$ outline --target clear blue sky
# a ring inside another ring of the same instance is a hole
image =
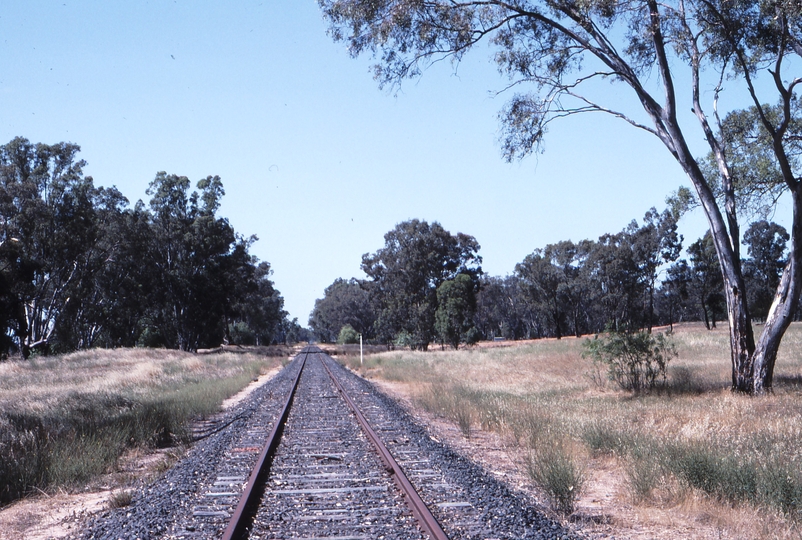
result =
[[[145,189],[157,171],[186,175],[194,181],[211,174],[221,175],[227,193],[221,211],[241,234],[259,236],[252,253],[272,264],[275,284],[285,297],[287,310],[305,326],[315,300],[336,277],[360,276],[361,254],[382,248],[384,233],[410,217],[439,222],[449,231],[471,234],[480,242],[486,272],[505,276],[533,249],[564,239],[578,240],[620,230],[633,218],[640,219],[649,207],[663,208],[665,197],[687,180],[657,140],[616,120],[600,116],[568,119],[552,126],[544,153],[510,165],[500,158],[497,115],[509,95],[494,96],[506,83],[491,63],[487,45],[479,46],[456,72],[447,61],[431,67],[420,80],[407,83],[397,95],[379,90],[369,71],[370,58],[351,59],[343,44],[333,43],[314,0],[171,1],[130,2],[6,0],[0,6],[0,144],[20,135],[34,142],[70,141],[79,144],[97,185],[116,185],[131,201],[146,200]],[[701,215],[690,215],[681,225],[688,244],[705,232]]]

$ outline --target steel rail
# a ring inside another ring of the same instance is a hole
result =
[[[300,368],[288,395],[283,409],[278,421],[274,424],[273,428],[256,464],[252,470],[234,513],[231,518],[222,536],[222,540],[230,540],[242,538],[249,523],[248,517],[254,505],[258,503],[257,486],[263,487],[261,480],[269,471],[271,462],[279,443],[283,427],[286,422],[299,381],[309,355],[311,351],[303,351],[298,355],[305,354]]]
[[[421,527],[433,540],[449,540],[449,538],[396,461],[379,437],[371,427],[362,413],[323,360],[320,360],[340,393],[355,415],[364,432],[378,452],[387,469],[404,495],[409,506]]]

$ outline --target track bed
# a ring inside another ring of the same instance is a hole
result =
[[[107,512],[90,523],[81,538],[237,538],[329,540],[460,538],[475,540],[539,538],[574,538],[578,536],[539,512],[525,496],[515,493],[466,459],[430,437],[426,429],[415,423],[399,405],[376,390],[370,383],[352,374],[316,348],[307,348],[268,384],[258,390],[235,411],[216,420],[221,427],[214,429],[159,481],[138,491],[130,507]],[[377,437],[391,456],[392,464],[376,450],[372,437]],[[263,449],[275,435],[274,454]],[[416,493],[403,493],[403,477]],[[358,412],[351,410],[342,393],[347,393]],[[283,422],[279,420],[286,404],[291,405]],[[356,421],[360,415],[370,426],[366,427]],[[235,529],[233,522],[242,518],[242,525]],[[418,506],[409,502],[418,497]],[[263,460],[261,470],[253,470]]]

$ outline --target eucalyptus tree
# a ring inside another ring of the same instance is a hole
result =
[[[746,281],[749,286],[747,290],[752,311],[756,317],[765,318],[768,314],[773,298],[773,293],[777,288],[787,262],[786,257],[786,245],[790,237],[785,228],[775,223],[764,220],[759,220],[751,224],[744,234],[744,243],[747,247],[748,258],[744,263],[744,272]]]
[[[408,336],[412,348],[426,350],[435,337],[435,314],[438,304],[437,289],[444,281],[453,279],[459,274],[466,274],[476,288],[481,272],[481,258],[478,254],[480,246],[474,237],[461,233],[453,235],[436,222],[430,223],[414,219],[399,224],[385,235],[385,246],[372,254],[364,254],[362,258],[362,269],[371,280],[367,285],[377,312],[376,328],[379,340],[388,342],[400,335]]]
[[[588,274],[593,283],[593,308],[596,331],[600,331],[609,326],[615,330],[621,332],[640,328],[644,320],[643,299],[647,289],[633,246],[633,236],[639,228],[634,220],[620,233],[610,233],[602,235],[592,246],[586,262]]]
[[[374,338],[374,325],[376,318],[375,310],[368,291],[363,282],[354,278],[347,280],[338,278],[324,290],[324,297],[315,301],[315,305],[309,319],[309,325],[319,339],[324,342],[335,342],[343,326],[349,325],[366,340]]]
[[[230,295],[231,302],[226,305],[227,335],[229,341],[239,344],[250,345],[268,345],[276,341],[283,333],[283,326],[288,315],[284,308],[284,300],[270,278],[272,271],[270,264],[265,261],[259,261],[253,256],[247,254],[247,245],[241,242],[235,245],[233,261],[238,263],[232,265],[232,273]],[[235,337],[232,337],[232,330],[236,330]]]
[[[716,318],[722,311],[723,303],[723,281],[721,277],[721,272],[714,245],[712,236],[709,232],[688,247],[688,251],[690,258],[690,287],[691,293],[701,311],[702,318],[708,330],[716,327]]]
[[[644,216],[643,223],[632,235],[632,244],[635,261],[639,268],[641,278],[645,286],[645,326],[651,331],[654,320],[655,289],[658,277],[659,270],[662,265],[675,262],[679,257],[682,247],[682,236],[677,234],[677,216],[668,210],[658,213],[655,208],[651,208]]]
[[[566,304],[563,292],[568,282],[568,278],[561,267],[555,265],[543,250],[537,249],[520,263],[516,264],[515,270],[516,274],[523,283],[530,300],[547,318],[551,330],[550,334],[560,340],[565,333],[566,319],[568,308]]]
[[[446,58],[458,63],[478,42],[489,41],[500,70],[510,77],[509,87],[517,90],[501,114],[503,154],[510,161],[538,149],[551,122],[568,115],[599,112],[611,115],[658,139],[688,178],[706,215],[721,268],[729,315],[733,389],[758,394],[770,387],[777,349],[799,299],[802,280],[802,180],[799,173],[800,111],[797,87],[802,81],[795,73],[802,55],[802,9],[798,0],[634,0],[623,2],[596,0],[318,0],[335,39],[347,41],[351,54],[369,53],[379,59],[373,72],[381,85],[397,85],[407,78],[419,76],[425,67]],[[727,105],[731,110],[740,107],[755,120],[753,125],[782,189],[788,191],[794,208],[789,259],[759,339],[754,338],[741,265],[737,186],[738,149],[726,143],[731,130],[718,116],[726,84],[735,96]],[[713,157],[718,193],[691,148],[690,140],[703,140]],[[619,107],[602,88],[605,80],[627,90],[632,104]],[[693,114],[689,124],[682,113],[690,108]],[[704,95],[710,95],[713,103],[702,104]]]
[[[476,302],[477,305],[474,320],[477,328],[485,339],[492,339],[496,337],[502,337],[508,339],[519,339],[528,337],[528,326],[526,316],[526,299],[523,292],[523,285],[517,275],[509,275],[504,277],[482,276]]]
[[[141,206],[135,209],[128,209],[128,200],[115,188],[100,188],[94,203],[95,212],[96,241],[87,247],[85,258],[85,270],[70,291],[72,299],[63,309],[60,324],[55,334],[59,350],[66,351],[101,346],[109,347],[134,346],[138,338],[140,321],[145,304],[148,275],[146,266],[142,264],[142,254],[147,252],[147,243],[150,236],[149,222]]]
[[[3,256],[4,295],[10,303],[5,309],[16,346],[23,357],[27,357],[32,349],[48,348],[68,305],[79,300],[72,293],[89,271],[88,259],[96,243],[98,234],[95,216],[95,200],[100,195],[91,178],[83,175],[84,161],[77,158],[80,147],[72,143],[35,144],[18,137],[0,148],[0,244]]]
[[[596,243],[589,240],[585,240],[575,243],[568,240],[548,245],[543,250],[544,254],[562,274],[563,278],[559,282],[558,292],[565,314],[567,325],[571,327],[572,333],[577,337],[583,334],[594,330],[590,309],[596,295],[587,262]]]
[[[691,271],[686,260],[681,259],[669,267],[659,289],[658,304],[661,323],[668,324],[673,331],[673,324],[685,320],[692,320],[696,318],[691,314],[695,311],[689,308],[688,301],[690,297]]]
[[[150,301],[153,325],[168,346],[189,350],[219,344],[226,330],[228,315],[236,302],[237,277],[236,266],[252,263],[246,252],[249,241],[238,236],[227,220],[216,215],[224,191],[220,177],[210,176],[197,182],[198,191],[190,192],[190,180],[186,177],[159,172],[149,186],[152,239],[147,257],[157,277]]]
[[[474,324],[473,319],[476,309],[476,297],[475,293],[476,285],[473,278],[466,274],[457,274],[453,279],[445,280],[436,290],[438,304],[435,314],[435,329],[441,343],[445,343],[456,349],[463,343],[474,344],[479,338],[479,333]]]

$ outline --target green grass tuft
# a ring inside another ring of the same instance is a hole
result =
[[[529,454],[526,465],[529,477],[547,493],[555,510],[565,515],[569,515],[573,513],[576,502],[582,490],[585,478],[583,469],[576,458],[562,444],[553,442],[550,444],[546,444]]]

